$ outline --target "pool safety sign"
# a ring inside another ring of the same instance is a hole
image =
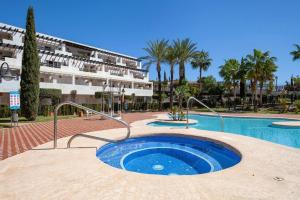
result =
[[[10,109],[12,110],[16,110],[20,109],[20,93],[17,91],[11,91],[10,94]]]

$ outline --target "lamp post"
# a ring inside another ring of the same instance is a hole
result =
[[[13,76],[11,73],[11,71],[9,67],[8,63],[5,62],[1,64],[0,71],[0,83],[2,82],[2,78],[3,79],[7,81],[10,81],[16,78],[16,76]]]
[[[104,109],[104,93],[107,86],[107,83],[105,82],[103,82],[103,86],[102,99],[102,112],[106,111]]]
[[[10,92],[9,97],[10,95],[10,108],[12,113],[11,118],[11,126],[17,124],[18,127],[18,122],[19,118],[18,115],[17,110],[20,109],[20,96],[19,92],[13,91],[14,92]],[[3,62],[0,67],[0,83],[2,83],[2,79],[4,79],[6,81],[10,81],[18,77],[13,75],[12,75],[11,71],[7,62]],[[17,99],[19,100],[16,100]]]

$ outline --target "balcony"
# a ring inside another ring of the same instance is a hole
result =
[[[54,53],[57,54],[61,54],[69,56],[72,56],[72,53],[70,52],[59,50],[58,49],[54,50]]]
[[[40,63],[42,64],[40,65],[49,67],[54,68],[61,68],[62,64],[61,62],[52,61],[48,60],[44,60],[44,61]]]

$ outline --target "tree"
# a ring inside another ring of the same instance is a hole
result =
[[[274,57],[270,57],[268,52],[268,54],[265,54],[265,56],[263,64],[260,72],[258,77],[260,93],[260,105],[262,105],[262,96],[263,96],[262,92],[264,84],[268,81],[272,81],[274,78],[274,73],[276,72],[277,68],[277,67],[275,64],[276,58]]]
[[[161,77],[161,66],[162,62],[164,62],[166,52],[168,45],[168,41],[163,39],[161,40],[151,41],[147,43],[147,47],[145,48],[144,49],[148,55],[141,58],[142,60],[146,60],[146,63],[143,65],[147,68],[154,64],[156,65],[157,74],[158,78],[158,93],[159,99],[158,97],[159,105],[159,110],[162,110],[162,93],[161,86],[162,88]]]
[[[206,90],[208,94],[213,94],[214,91],[217,86],[217,82],[215,78],[212,76],[206,76],[208,77],[204,77],[201,79],[201,83],[203,87],[204,89],[205,87],[205,92]]]
[[[265,62],[266,57],[269,55],[269,52],[263,52],[259,50],[255,49],[254,49],[252,54],[247,55],[246,58],[247,65],[249,66],[249,70],[247,74],[248,79],[251,81],[252,99],[253,100],[254,98],[254,111],[257,111],[257,86],[260,75],[260,74],[262,71],[263,66]]]
[[[174,81],[174,69],[176,62],[177,64],[177,59],[175,50],[173,46],[169,46],[167,49],[167,52],[165,56],[165,61],[169,64],[170,68],[170,108],[172,111],[173,107],[173,97]]]
[[[164,71],[164,84],[167,85],[168,81],[166,71]]]
[[[220,73],[219,71],[220,76],[224,79],[224,85],[228,91],[231,91],[233,89],[234,100],[236,97],[236,87],[238,86],[238,82],[239,78],[238,77],[239,67],[240,65],[238,60],[234,59],[228,59],[230,60],[225,60],[225,64],[221,66],[220,67]]]
[[[300,45],[296,44],[294,45],[296,48],[297,49],[289,53],[293,56],[293,59],[294,61],[300,59]]]
[[[182,106],[183,100],[189,97],[190,95],[189,87],[187,81],[185,84],[180,86],[175,89],[175,94],[178,98],[179,102],[179,109],[182,110]]]
[[[163,91],[167,91],[166,90],[168,86],[168,81],[166,72],[164,69],[164,73],[163,77],[164,75],[162,84],[163,90]],[[164,100],[163,96],[162,98],[162,102]],[[163,92],[162,95],[164,94]]]
[[[248,79],[251,80],[252,89],[254,101],[254,111],[257,111],[257,86],[259,82],[260,92],[260,105],[262,102],[262,92],[263,86],[265,81],[273,79],[274,73],[276,71],[276,67],[275,63],[276,59],[275,57],[271,57],[269,51],[263,52],[259,50],[255,49],[254,48],[252,56],[251,54],[247,55],[246,60],[247,58],[247,65],[249,66],[249,70],[247,74]]]
[[[175,41],[174,42],[174,46],[176,53],[178,61],[179,67],[179,85],[183,85],[183,80],[185,80],[185,63],[189,62],[192,57],[194,57],[197,52],[196,49],[196,44],[192,42],[189,38],[187,38],[183,40],[178,39]]]
[[[36,35],[34,17],[34,12],[32,7],[29,7],[27,14],[26,25],[26,29],[24,43],[22,62],[22,69],[20,87],[21,110],[23,115],[29,120],[31,121],[35,120],[38,112],[39,98],[39,82],[40,66],[38,52],[37,48]]]
[[[268,95],[269,95],[273,92],[274,88],[274,79],[268,81],[268,85],[267,90],[266,90]]]
[[[246,94],[245,89],[246,91],[246,85],[247,75],[249,68],[247,64],[247,60],[244,58],[242,58],[241,61],[238,71],[238,75],[240,84],[240,97],[243,98],[244,98]]]
[[[300,77],[298,76],[296,77],[294,77],[293,81],[295,90],[298,91],[300,91]]]
[[[212,59],[209,58],[209,53],[202,50],[203,51],[199,51],[201,52],[196,53],[192,59],[191,64],[194,69],[199,69],[199,76],[200,84],[199,82],[200,87],[200,91],[202,88],[201,80],[202,78],[202,71],[207,71],[207,70],[211,64],[212,60]]]

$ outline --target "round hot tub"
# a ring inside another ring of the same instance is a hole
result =
[[[168,175],[191,175],[207,173],[221,170],[232,166],[240,162],[241,158],[239,154],[234,150],[221,144],[211,141],[192,137],[175,135],[156,135],[132,138],[120,143],[110,143],[103,146],[97,150],[97,157],[105,163],[114,167],[134,172],[149,174]]]

